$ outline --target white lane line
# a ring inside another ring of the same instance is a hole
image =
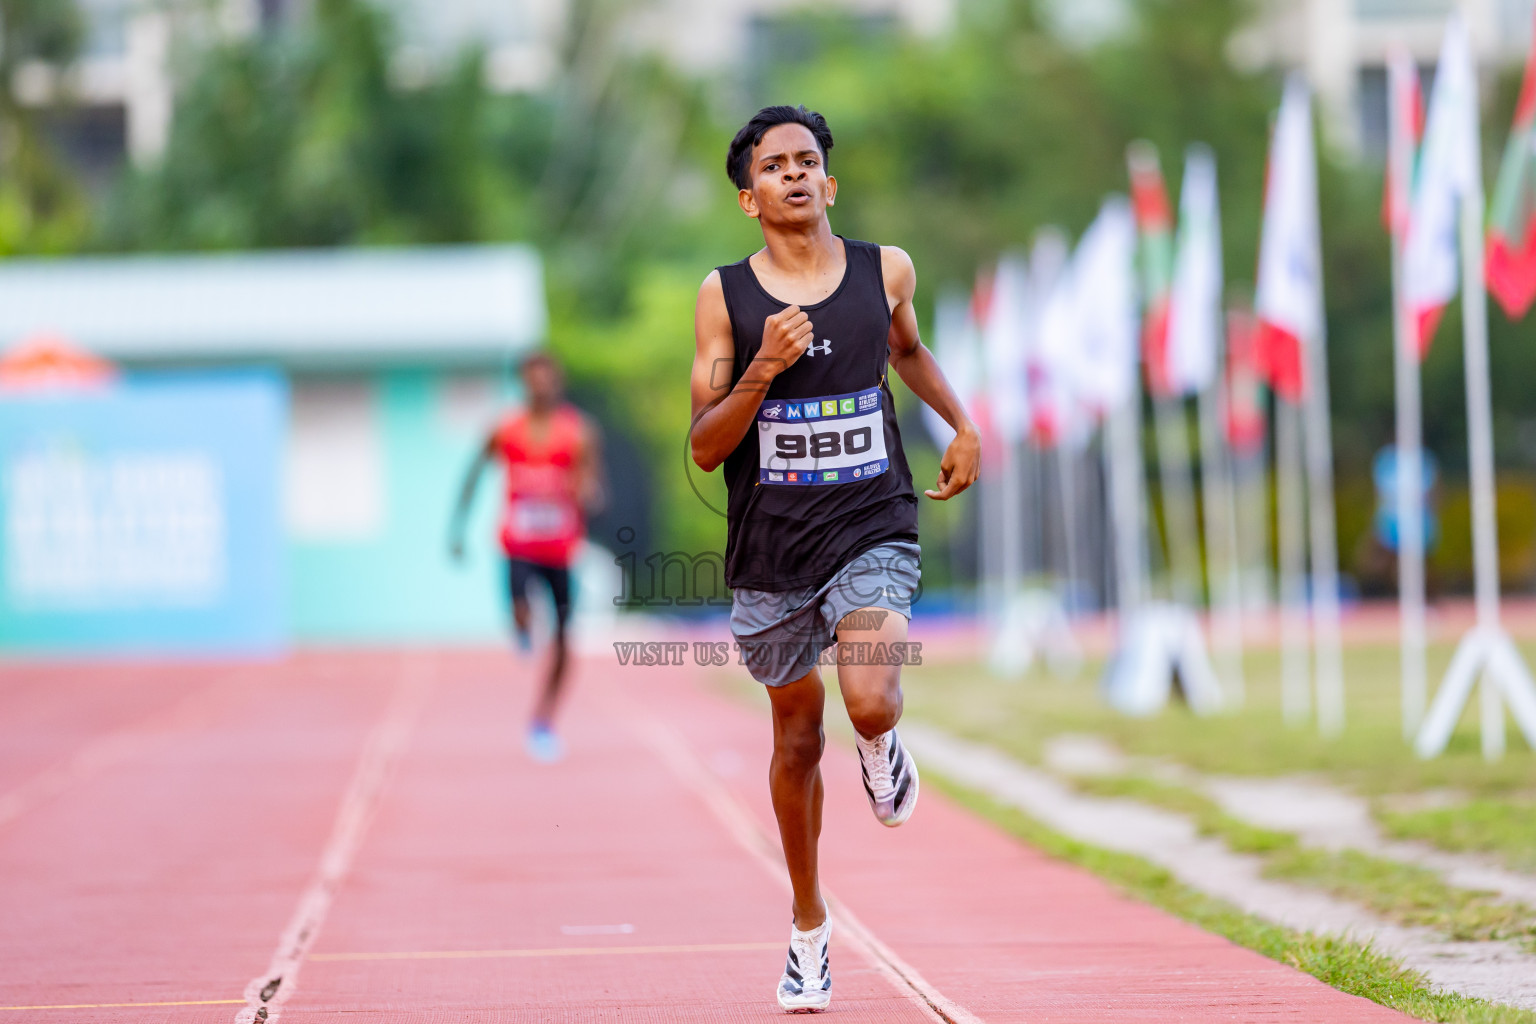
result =
[[[694,791],[727,831],[777,883],[790,892],[786,869],[773,844],[751,811],[709,771],[675,730],[632,705],[624,715],[640,737],[684,784]],[[837,934],[931,1020],[945,1024],[984,1024],[979,1018],[949,999],[876,937],[825,886],[822,893],[837,924]]]
[[[253,978],[244,991],[246,1005],[234,1016],[235,1024],[274,1024],[295,989],[299,971],[318,935],[337,891],[348,873],[395,764],[404,751],[431,688],[433,665],[422,657],[408,656],[384,714],[367,740],[350,783],[344,795],[329,838],[323,850],[316,875],[302,895],[294,915],[282,935],[267,971]]]

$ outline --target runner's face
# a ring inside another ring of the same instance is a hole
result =
[[[827,174],[824,157],[811,131],[800,124],[782,124],[769,129],[754,149],[752,167],[752,188],[741,192],[739,198],[744,212],[767,223],[797,225],[813,223],[825,218],[827,206],[833,202],[836,192],[836,180]]]
[[[539,361],[528,364],[523,371],[524,383],[529,403],[542,408],[556,404],[560,398],[561,384],[559,372],[552,366],[545,362]]]

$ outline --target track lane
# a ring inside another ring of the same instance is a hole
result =
[[[353,1017],[390,1020],[741,1021],[783,1019],[773,997],[787,942],[788,898],[646,748],[602,696],[604,666],[584,662],[573,681],[573,699],[563,716],[570,756],[555,767],[532,764],[521,751],[522,727],[531,696],[527,670],[504,656],[446,655],[431,703],[283,1018],[289,1024]],[[836,977],[841,1019],[908,1023],[926,1020],[875,971],[845,954]]]
[[[339,675],[325,657],[304,657],[251,672],[229,685],[208,716],[56,794],[0,830],[0,902],[7,910],[0,937],[0,1006],[75,1006],[58,1010],[5,1011],[7,1019],[89,1021],[228,1021],[233,1006],[200,1001],[238,999],[243,982],[264,964],[314,865],[360,745],[388,693],[371,679],[394,662],[394,656],[372,656]],[[123,685],[109,670],[77,669],[103,689]]]

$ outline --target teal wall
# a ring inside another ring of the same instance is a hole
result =
[[[463,473],[482,438],[478,428],[452,422],[441,413],[443,375],[433,370],[389,370],[373,377],[383,452],[386,509],[382,533],[364,542],[289,543],[290,621],[295,643],[486,641],[506,636],[507,609],[501,562],[494,538],[498,495],[503,482],[498,471],[484,476],[468,535],[467,558],[460,566],[447,556],[448,522]]]

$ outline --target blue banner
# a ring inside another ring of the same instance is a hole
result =
[[[0,395],[0,650],[56,654],[275,653],[287,645],[285,551],[281,514],[281,471],[287,424],[287,385],[275,372],[172,374],[136,377],[104,391]]]

